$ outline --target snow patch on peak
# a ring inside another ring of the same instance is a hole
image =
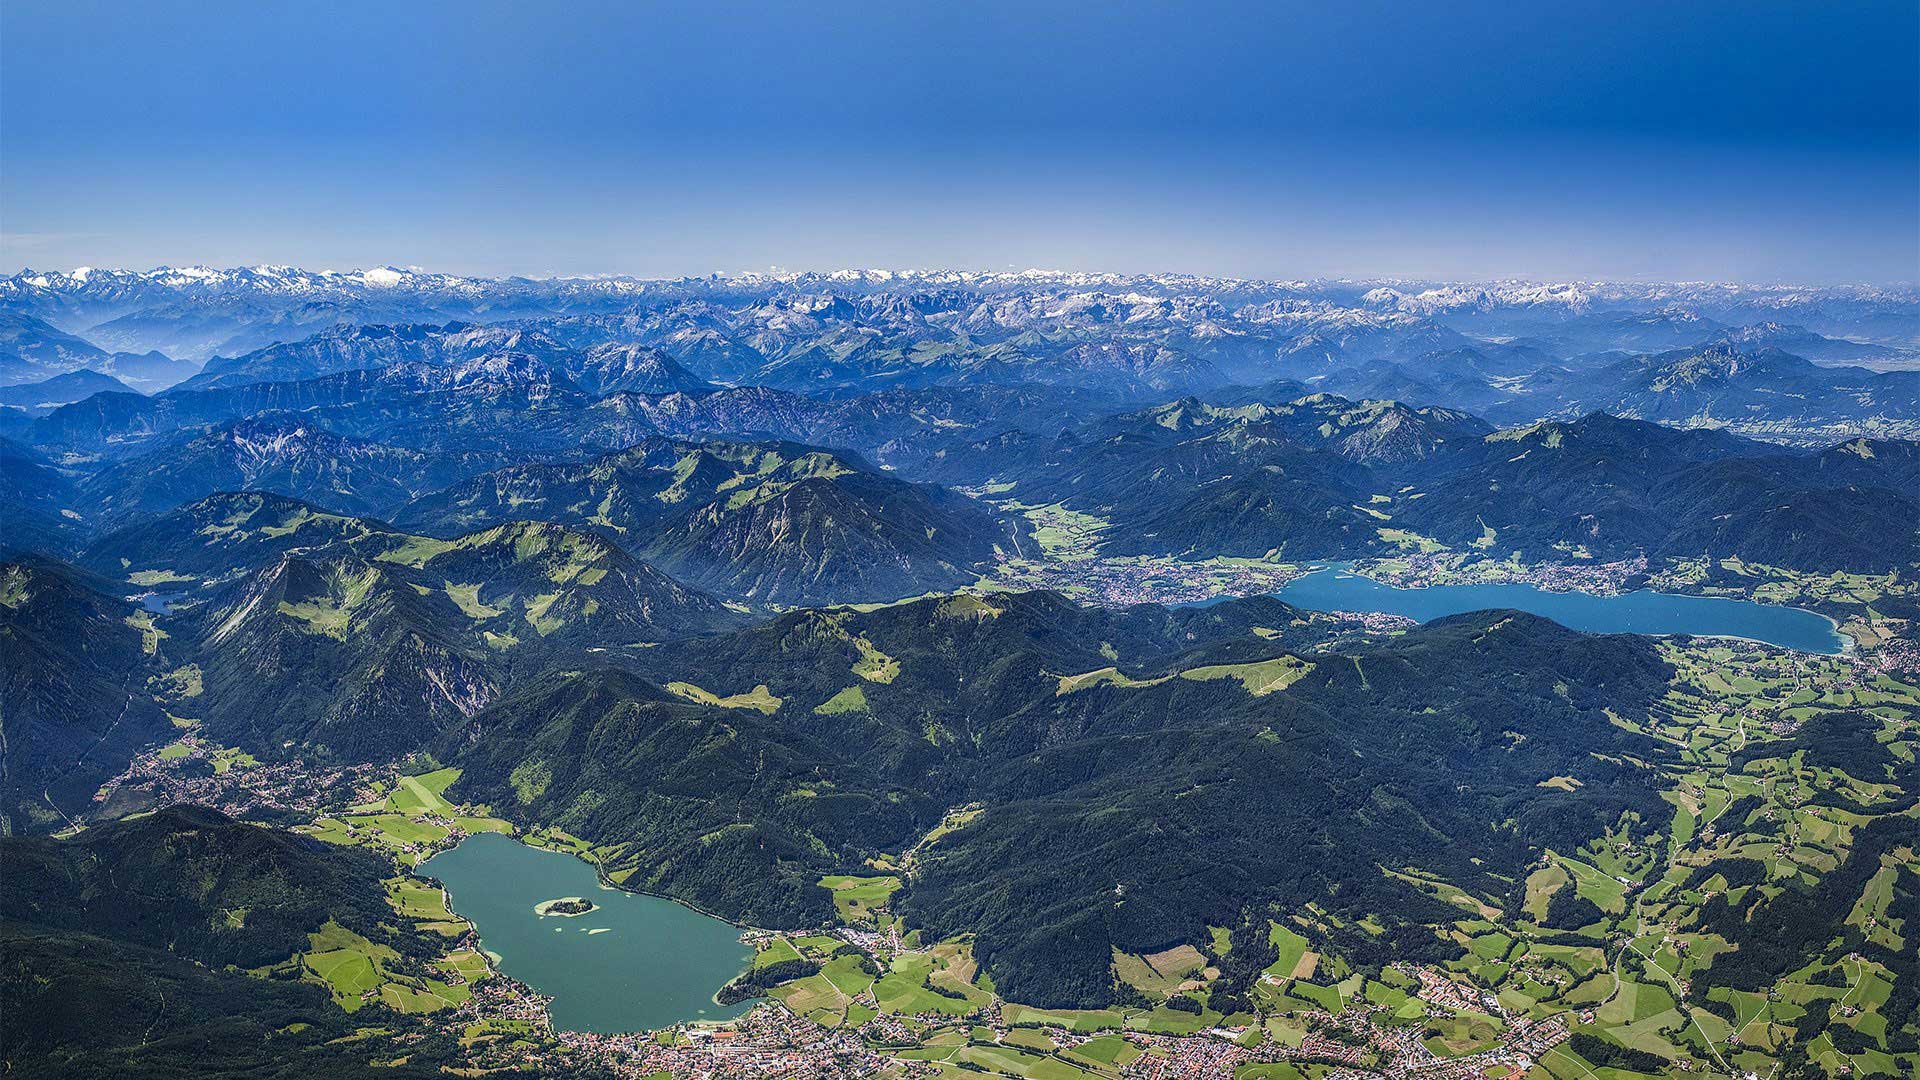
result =
[[[357,276],[363,282],[369,285],[388,287],[396,286],[408,280],[410,274],[392,267],[379,267],[360,271]]]

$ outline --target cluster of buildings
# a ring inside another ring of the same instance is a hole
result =
[[[862,1037],[872,1044],[884,1046],[902,1046],[913,1045],[916,1041],[915,1033],[895,1014],[879,1013],[859,1028]]]
[[[900,951],[901,943],[897,927],[891,927],[884,933],[859,927],[842,927],[833,928],[832,933],[870,955],[881,956],[887,953]]]
[[[1433,1006],[1448,1010],[1482,1012],[1497,1016],[1503,1012],[1494,993],[1454,980],[1439,970],[1429,967],[1400,964],[1396,968],[1415,978],[1420,986],[1415,996]]]
[[[1255,1051],[1254,1060],[1292,1059],[1339,1066],[1328,1073],[1328,1077],[1377,1077],[1380,1073],[1423,1080],[1484,1080],[1492,1075],[1523,1075],[1551,1049],[1571,1037],[1571,1031],[1560,1018],[1539,1019],[1508,1015],[1493,993],[1459,982],[1438,969],[1404,964],[1395,966],[1418,982],[1417,998],[1427,1004],[1429,1015],[1450,1016],[1458,1012],[1477,1012],[1496,1018],[1503,1023],[1498,1042],[1484,1050],[1452,1057],[1435,1053],[1425,1042],[1427,1027],[1420,1023],[1386,1023],[1385,1010],[1365,1004],[1338,1014],[1312,1013],[1307,1018],[1312,1027],[1297,1049],[1268,1044]]]
[[[455,1018],[473,1021],[505,1022],[510,1029],[524,1024],[530,1033],[547,1034],[552,1032],[549,1008],[551,999],[508,977],[496,973],[474,984],[471,998],[460,1006]]]
[[[1539,1020],[1524,1017],[1512,1020],[1507,1031],[1506,1045],[1509,1049],[1534,1061],[1539,1061],[1550,1049],[1571,1038],[1571,1032],[1562,1019],[1556,1017]]]
[[[1043,562],[1007,561],[1000,564],[995,574],[998,585],[1018,589],[1052,589],[1071,595],[1082,602],[1111,606],[1123,606],[1141,603],[1176,604],[1198,602],[1226,596],[1248,596],[1274,592],[1304,572],[1294,565],[1218,560],[1192,562],[1164,557],[1142,557],[1051,560]]]
[[[1892,639],[1871,651],[1864,659],[1864,663],[1869,671],[1905,681],[1910,681],[1920,676],[1920,640],[1902,637]]]
[[[1377,1022],[1379,1010],[1367,1009],[1337,1017],[1341,1026],[1362,1036],[1363,1047],[1309,1033],[1299,1050],[1290,1052],[1287,1056],[1346,1066],[1328,1074],[1376,1076],[1380,1073],[1421,1080],[1481,1080],[1498,1075],[1521,1076],[1531,1069],[1548,1051],[1571,1036],[1568,1027],[1558,1019],[1509,1018],[1497,1044],[1482,1051],[1458,1056],[1439,1056],[1425,1044],[1422,1024],[1385,1024]]]
[[[1398,588],[1415,588],[1451,584],[1529,584],[1548,591],[1576,591],[1610,596],[1626,591],[1626,582],[1648,572],[1648,561],[1642,557],[1602,564],[1521,564],[1473,557],[1447,552],[1412,554],[1395,558],[1391,563],[1366,565],[1367,576]]]
[[[1303,1039],[1296,1056],[1322,1063],[1338,1063],[1345,1066],[1366,1067],[1374,1060],[1375,1050],[1370,1042],[1356,1043],[1330,1037],[1319,1031],[1310,1031]]]
[[[714,1080],[772,1076],[788,1080],[834,1080],[871,1075],[887,1066],[887,1057],[869,1048],[853,1033],[823,1027],[769,1002],[727,1026],[686,1025],[674,1030],[668,1039],[648,1034],[603,1035],[573,1032],[559,1033],[559,1042],[576,1061],[590,1062],[620,1077],[644,1078],[664,1071],[684,1080]]]
[[[1148,1051],[1123,1069],[1123,1076],[1144,1080],[1215,1080],[1220,1077],[1232,1077],[1239,1066],[1256,1060],[1251,1052],[1233,1042],[1208,1035],[1178,1036],[1129,1033],[1127,1038]]]
[[[474,985],[474,998],[452,1015],[454,1023],[482,1037],[469,1039],[474,1068],[537,1067],[560,1060],[639,1080],[663,1072],[689,1080],[755,1077],[802,1078],[806,1080],[869,1076],[886,1070],[907,1077],[933,1073],[935,1065],[890,1058],[892,1051],[919,1042],[915,1017],[880,1014],[857,1029],[825,1028],[775,1002],[764,1003],[740,1019],[724,1025],[688,1024],[663,1033],[600,1034],[552,1031],[544,999],[512,980],[496,976]],[[1419,984],[1417,995],[1436,1016],[1461,1011],[1485,1012],[1504,1021],[1499,1042],[1483,1051],[1445,1058],[1427,1047],[1422,1023],[1390,1023],[1383,1009],[1365,1003],[1336,1015],[1316,1011],[1307,1017],[1311,1028],[1298,1048],[1271,1041],[1251,1047],[1243,1045],[1244,1028],[1217,1028],[1189,1036],[1127,1031],[1123,1036],[1145,1052],[1124,1067],[1123,1075],[1140,1080],[1193,1080],[1230,1076],[1242,1065],[1285,1059],[1337,1066],[1328,1076],[1376,1077],[1382,1073],[1425,1080],[1482,1080],[1500,1074],[1522,1075],[1571,1033],[1561,1020],[1508,1017],[1490,993],[1457,981],[1435,967],[1398,966]],[[999,1036],[1006,1033],[997,1004],[968,1018],[926,1015],[927,1025],[988,1024]],[[1069,1048],[1089,1037],[1049,1027],[1054,1043]],[[869,931],[842,932],[873,939],[867,944],[885,946],[885,938]],[[531,1039],[487,1033],[524,1031]]]
[[[242,763],[233,755],[190,733],[168,747],[147,751],[135,757],[124,772],[103,784],[93,799],[103,804],[123,789],[143,791],[159,805],[189,803],[211,807],[235,818],[260,811],[316,816],[346,800],[347,794],[392,771],[391,767],[368,765],[323,768],[304,763]],[[217,754],[227,754],[225,767],[213,764]]]
[[[448,1025],[466,1033],[467,1068],[478,1074],[501,1069],[534,1070],[587,1067],[632,1080],[668,1073],[678,1080],[730,1080],[753,1077],[777,1077],[786,1080],[835,1080],[872,1075],[889,1064],[884,1054],[869,1048],[853,1033],[825,1028],[770,1002],[725,1025],[686,1024],[667,1031],[608,1034],[553,1030],[548,1011],[549,1000],[510,978],[497,974],[473,984],[472,997],[447,1016]]]
[[[470,998],[445,1015],[447,1026],[466,1034],[462,1041],[468,1055],[468,1068],[481,1072],[522,1067],[538,1067],[557,1063],[549,1010],[550,999],[536,993],[523,984],[497,972],[470,985]]]
[[[1357,629],[1363,633],[1379,635],[1405,630],[1417,625],[1416,620],[1393,613],[1364,611],[1333,611],[1325,614],[1338,618],[1344,624],[1340,629]]]

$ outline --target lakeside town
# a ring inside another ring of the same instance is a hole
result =
[[[1189,561],[1157,556],[1032,560],[1006,559],[998,563],[989,583],[993,588],[1008,590],[1054,590],[1083,603],[1114,607],[1151,603],[1171,605],[1196,604],[1226,598],[1259,595],[1275,592],[1308,571],[1303,566],[1254,560],[1220,559]]]
[[[1567,1036],[1563,1025],[1509,1024],[1499,1045],[1463,1058],[1442,1059],[1420,1043],[1418,1028],[1395,1027],[1377,1008],[1359,1004],[1340,1013],[1310,1012],[1298,1016],[1310,1029],[1297,1046],[1269,1040],[1248,1046],[1254,1025],[1218,1025],[1187,1034],[1130,1030],[1089,1032],[1028,1019],[1011,1025],[999,999],[961,1015],[935,1011],[902,1014],[880,1013],[862,1025],[831,1028],[795,1012],[774,996],[733,1021],[680,1024],[664,1031],[602,1034],[555,1029],[546,997],[489,964],[488,974],[466,986],[471,995],[456,1008],[424,1019],[459,1036],[472,1070],[569,1066],[637,1080],[662,1074],[699,1080],[739,1077],[929,1077],[943,1074],[940,1063],[898,1056],[939,1041],[943,1031],[983,1045],[1031,1046],[1015,1029],[1035,1033],[1064,1055],[1096,1039],[1117,1036],[1134,1049],[1115,1074],[1145,1080],[1192,1080],[1233,1075],[1241,1066],[1283,1062],[1340,1067],[1356,1076],[1389,1074],[1465,1080],[1488,1075],[1489,1067],[1525,1063]],[[170,753],[146,753],[122,776],[102,788],[101,800],[133,786],[155,799],[189,799],[236,814],[331,814],[378,799],[399,775],[397,766],[305,769],[236,760],[216,772],[209,764],[231,753],[186,734]],[[874,924],[816,928],[884,968],[927,951],[910,946],[896,921],[883,919]],[[1409,969],[1420,982],[1420,995],[1438,1009],[1498,1010],[1498,1004],[1433,969]],[[445,837],[392,852],[407,862],[465,838],[454,816],[423,811],[408,818],[415,825],[444,827]],[[762,947],[785,934],[748,930],[741,939]],[[456,947],[486,955],[471,924]],[[399,1046],[422,1036],[417,1032],[398,1037]]]
[[[1517,559],[1500,560],[1448,551],[1434,551],[1355,561],[1353,571],[1396,588],[1409,589],[1448,585],[1489,584],[1525,584],[1550,592],[1580,592],[1603,596],[1620,595],[1646,580],[1649,564],[1644,556],[1602,564],[1578,563],[1523,562]]]
[[[812,1080],[883,1075],[905,1078],[943,1076],[939,1062],[897,1055],[929,1044],[929,1035],[966,1032],[976,1046],[1033,1047],[1036,1037],[1067,1056],[1095,1042],[1123,1040],[1133,1057],[1116,1074],[1130,1080],[1206,1080],[1234,1076],[1242,1067],[1284,1062],[1324,1068],[1327,1080],[1385,1076],[1440,1080],[1482,1080],[1520,1076],[1571,1035],[1563,1020],[1509,1016],[1489,994],[1463,985],[1436,969],[1402,967],[1420,982],[1419,996],[1433,1016],[1482,1011],[1503,1021],[1499,1042],[1485,1049],[1452,1058],[1437,1054],[1421,1040],[1421,1025],[1395,1024],[1379,1006],[1361,1005],[1336,1013],[1312,1011],[1297,1016],[1309,1029],[1297,1046],[1274,1041],[1248,1046],[1251,1025],[1216,1026],[1187,1035],[1130,1030],[1086,1032],[1055,1024],[1021,1024],[1028,1037],[1016,1040],[998,1002],[963,1016],[934,1013],[878,1017],[857,1029],[829,1028],[794,1013],[778,1000],[765,1001],[740,1018],[720,1024],[682,1024],[663,1031],[603,1034],[554,1030],[543,998],[505,976],[486,980],[450,1019],[464,1029],[495,1033],[469,1040],[470,1067],[485,1070],[514,1067],[589,1066],[635,1080],[667,1074],[688,1080],[768,1076]],[[507,1038],[504,1032],[539,1039]]]

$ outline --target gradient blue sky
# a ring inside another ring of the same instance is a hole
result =
[[[1085,3],[698,4],[425,2],[327,3],[6,0],[0,9],[0,267],[276,262],[339,268],[389,263],[464,273],[685,273],[854,266],[1170,270],[1252,276],[1606,277],[1878,282],[1920,280],[1920,4],[1890,3]]]

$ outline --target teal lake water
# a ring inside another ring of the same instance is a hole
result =
[[[1468,611],[1498,608],[1517,609],[1550,618],[1571,629],[1595,633],[1681,634],[1746,638],[1808,653],[1837,654],[1847,642],[1826,617],[1803,609],[1731,599],[1688,596],[1642,591],[1612,596],[1549,591],[1525,584],[1445,585],[1411,589],[1396,588],[1335,568],[1317,570],[1293,581],[1273,595],[1288,603],[1311,610],[1380,612],[1400,615],[1422,622]]]
[[[720,1007],[711,997],[750,965],[754,952],[738,940],[739,928],[670,901],[601,887],[595,869],[573,856],[537,849],[498,834],[478,834],[422,863],[421,872],[437,878],[447,887],[453,909],[475,923],[484,949],[499,956],[498,967],[508,975],[553,998],[551,1012],[556,1028],[606,1034],[653,1029],[684,1021],[725,1019],[745,1013],[752,1002]],[[533,908],[544,901],[577,895],[599,905],[599,909],[577,917],[537,916]]]

